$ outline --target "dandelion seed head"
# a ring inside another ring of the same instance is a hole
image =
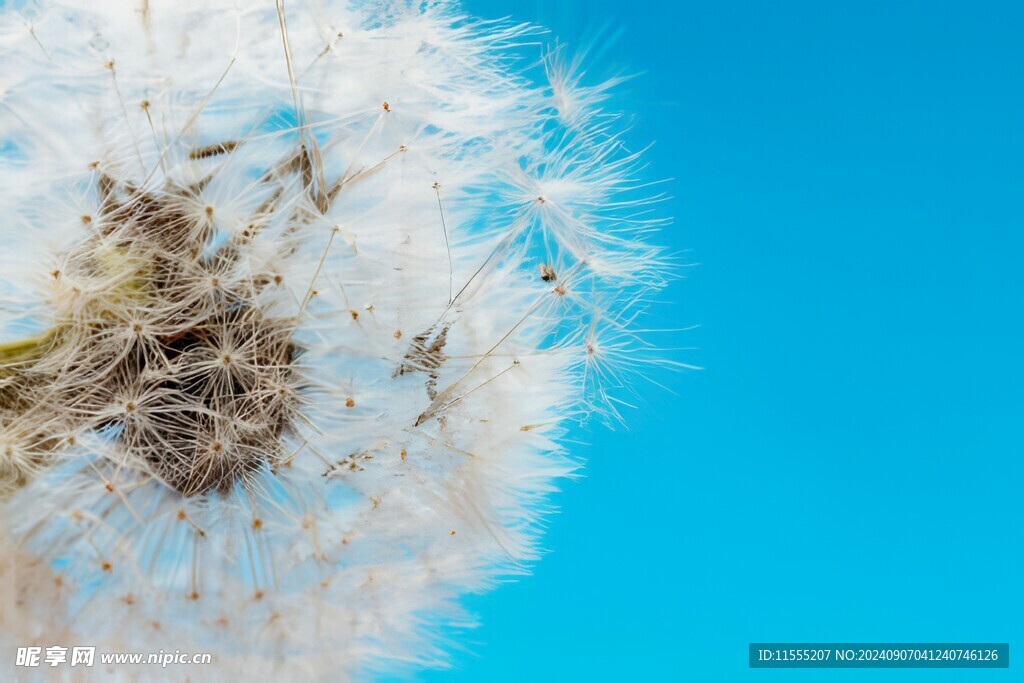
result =
[[[0,205],[4,210],[0,328],[0,549],[5,590],[35,597],[19,604],[16,623],[3,620],[0,639],[55,633],[86,635],[109,650],[157,650],[173,636],[182,650],[215,651],[221,672],[358,680],[378,670],[446,663],[439,625],[470,626],[458,599],[535,562],[546,499],[579,462],[561,443],[568,420],[592,413],[620,417],[614,395],[646,367],[633,334],[635,307],[663,284],[670,264],[645,235],[662,224],[638,176],[640,156],[624,149],[601,110],[609,84],[587,86],[579,65],[559,50],[548,57],[548,84],[531,81],[513,54],[535,36],[531,27],[466,19],[455,3],[290,2],[240,6],[227,0],[88,3],[52,0],[2,10],[0,56],[9,67],[0,116]]]

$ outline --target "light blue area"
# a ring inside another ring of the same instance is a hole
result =
[[[539,22],[576,47],[603,26],[622,35],[600,60],[596,72],[646,72],[623,89],[615,103],[636,115],[632,146],[653,140],[650,177],[674,177],[668,211],[677,218],[664,240],[702,264],[671,288],[661,321],[665,327],[703,324],[672,343],[701,348],[681,358],[708,367],[704,372],[656,377],[680,395],[651,390],[642,409],[627,415],[632,431],[591,431],[587,479],[568,485],[546,543],[553,551],[531,577],[469,602],[485,625],[471,634],[454,671],[416,676],[425,681],[913,681],[1023,681],[1019,662],[1002,671],[771,671],[746,669],[748,641],[1010,641],[1012,661],[1024,651],[1021,508],[1024,398],[1022,179],[1024,94],[1023,5],[1005,2],[732,2],[467,0],[473,14]]]

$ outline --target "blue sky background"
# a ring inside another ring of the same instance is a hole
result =
[[[630,139],[637,148],[653,140],[650,176],[672,178],[669,211],[677,221],[663,239],[701,264],[669,292],[674,305],[662,311],[663,326],[703,325],[673,341],[700,348],[684,356],[707,370],[659,378],[679,394],[647,390],[648,403],[629,417],[630,431],[590,431],[588,478],[568,485],[546,543],[552,550],[533,576],[469,603],[483,620],[454,671],[422,675],[424,681],[1021,681],[1019,663],[1008,671],[748,671],[745,649],[749,641],[1009,641],[1018,658],[1024,646],[1021,519],[1024,350],[1021,183],[1024,154],[1024,54],[1020,42],[1024,8],[1012,2],[675,2],[648,0],[466,0],[471,13],[541,23],[570,45],[581,46],[604,26],[622,34],[595,70],[645,72],[621,91],[616,105],[638,116]]]

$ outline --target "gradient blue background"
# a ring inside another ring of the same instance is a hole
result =
[[[1024,359],[1021,168],[1024,157],[1024,11],[1018,2],[700,2],[580,0],[467,0],[474,14],[538,22],[571,45],[581,46],[604,25],[623,34],[597,62],[596,74],[621,68],[642,74],[621,91],[615,104],[638,116],[630,141],[636,148],[653,139],[650,177],[671,177],[673,227],[663,239],[700,264],[669,292],[674,305],[661,311],[664,326],[703,325],[672,342],[700,348],[681,356],[708,369],[664,378],[679,396],[650,389],[647,404],[629,417],[630,431],[591,430],[587,478],[567,486],[547,541],[552,552],[529,578],[469,603],[484,621],[452,671],[422,675],[424,681],[1024,681],[1021,496]],[[748,671],[745,650],[751,640],[1009,641],[1018,663],[1007,671]]]

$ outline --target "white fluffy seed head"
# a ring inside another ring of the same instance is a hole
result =
[[[103,649],[214,651],[220,671],[344,680],[386,668],[444,664],[437,624],[468,625],[457,599],[536,559],[538,523],[556,481],[577,467],[559,443],[567,420],[592,414],[617,417],[615,393],[652,362],[632,331],[640,304],[664,283],[668,260],[640,237],[658,224],[633,173],[639,157],[624,150],[600,108],[609,85],[583,86],[578,63],[556,51],[548,61],[549,85],[535,85],[516,72],[512,51],[532,29],[466,19],[453,3],[300,2],[240,4],[226,0],[86,3],[55,0],[4,9],[0,57],[7,68],[0,92],[0,203],[4,215],[0,361],[0,491],[8,574],[3,589],[27,596],[1,634],[17,642],[62,633],[86,636]]]

